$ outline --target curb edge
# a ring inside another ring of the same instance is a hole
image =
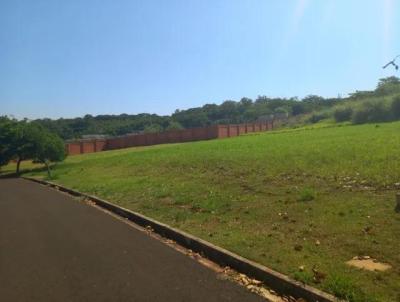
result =
[[[180,245],[197,253],[201,254],[205,257],[221,266],[228,266],[237,271],[264,282],[266,285],[279,293],[305,299],[311,302],[333,302],[342,301],[332,295],[315,288],[294,280],[283,274],[224,249],[197,237],[145,216],[141,214],[124,208],[111,203],[98,197],[74,190],[55,183],[29,177],[20,177],[23,179],[38,183],[43,185],[52,187],[75,196],[80,196],[88,198],[97,205],[142,227],[151,227],[155,232],[163,237],[174,241]]]

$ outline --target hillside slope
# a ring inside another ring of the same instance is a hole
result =
[[[400,234],[400,214],[394,213],[394,195],[400,184],[400,122],[372,125],[332,127],[279,131],[249,135],[230,139],[127,149],[71,157],[54,168],[54,181],[88,193],[94,194],[199,236],[260,263],[353,301],[398,301],[400,284],[400,255],[398,251]],[[384,272],[367,272],[348,267],[345,262],[359,255],[367,255],[394,266],[391,270]],[[326,274],[326,279],[313,280],[312,267]],[[45,177],[45,172],[36,171],[29,174],[38,177]]]

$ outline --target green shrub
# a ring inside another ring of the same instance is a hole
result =
[[[318,113],[313,113],[308,120],[308,122],[312,123],[316,123],[329,117],[329,114],[326,112],[316,112]]]
[[[178,130],[183,129],[183,127],[180,123],[175,121],[171,121],[165,130]]]
[[[315,191],[311,188],[305,188],[301,190],[298,199],[298,201],[310,201],[314,200],[316,195]]]
[[[354,110],[350,107],[340,107],[342,108],[337,108],[334,112],[334,117],[337,123],[338,122],[350,121],[352,117],[353,111]]]
[[[400,96],[396,96],[398,97],[395,97],[391,105],[391,110],[394,118],[396,119],[400,119]]]
[[[337,275],[333,275],[328,278],[324,284],[324,289],[332,293],[337,297],[346,301],[353,302],[375,302],[376,300],[375,298],[365,294],[358,286],[356,286],[350,278],[346,276]]]
[[[301,282],[305,284],[312,284],[313,280],[313,274],[311,272],[303,271],[298,271],[293,274],[293,278],[297,281]]]
[[[352,122],[355,124],[360,124],[378,122],[382,122],[389,121],[391,117],[390,111],[385,105],[382,101],[378,102],[367,102],[363,104],[359,107],[354,110],[352,117]]]

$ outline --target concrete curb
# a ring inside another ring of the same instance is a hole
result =
[[[336,302],[340,300],[331,295],[320,290],[296,281],[285,275],[235,254],[201,239],[135,212],[118,206],[94,196],[76,191],[54,183],[28,177],[21,177],[24,179],[52,187],[75,196],[80,196],[88,198],[97,205],[111,212],[128,219],[138,225],[144,227],[150,227],[157,233],[163,237],[173,240],[182,246],[202,255],[221,266],[228,266],[235,270],[248,276],[264,282],[269,287],[278,293],[304,299],[311,302]]]

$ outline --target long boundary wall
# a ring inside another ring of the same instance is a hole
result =
[[[174,143],[195,141],[233,137],[248,133],[255,132],[268,131],[274,129],[274,121],[265,121],[267,122],[263,122],[229,125],[215,125],[207,127],[178,130],[173,130],[157,133],[130,135],[105,139],[81,140],[66,143],[65,148],[67,155],[73,155],[96,152],[140,146],[144,146],[169,143]]]

